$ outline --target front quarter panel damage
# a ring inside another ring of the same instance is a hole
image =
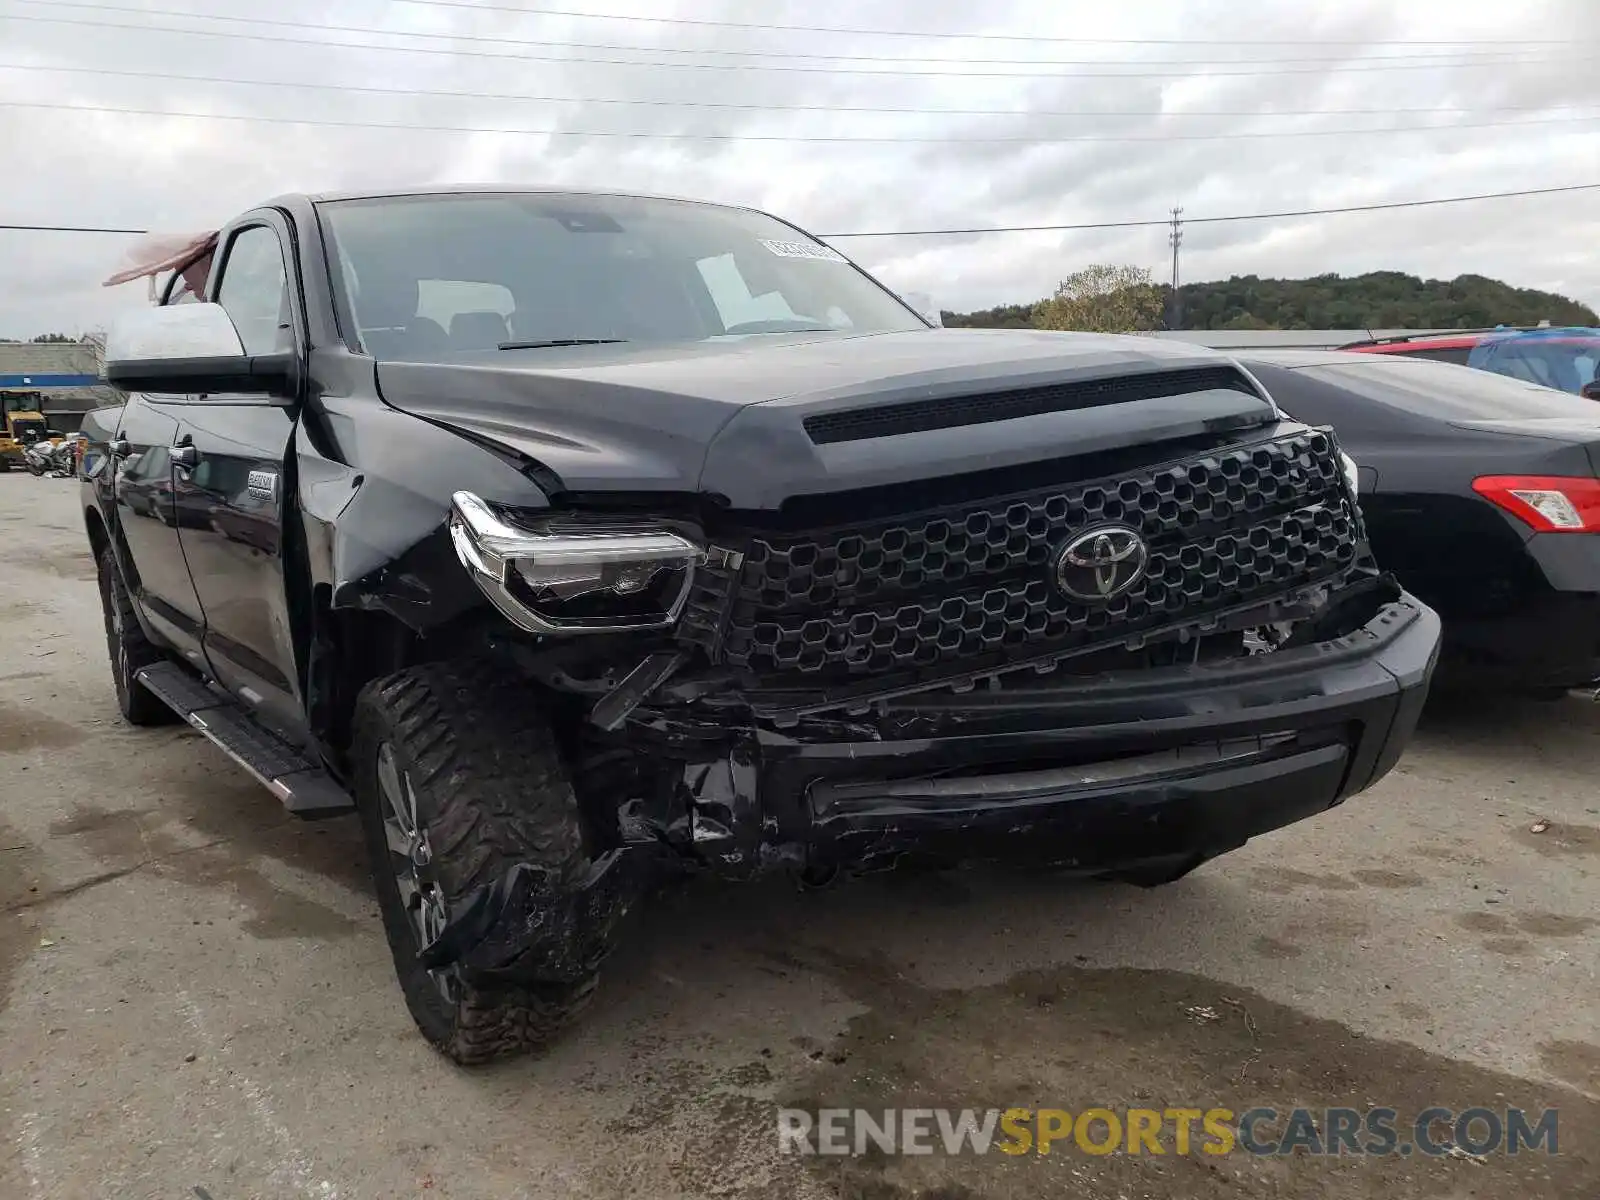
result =
[[[534,508],[546,506],[545,495],[506,459],[436,425],[396,411],[375,400],[340,399],[323,401],[331,444],[326,454],[312,437],[298,438],[299,495],[314,583],[330,587],[332,607],[385,611],[419,633],[483,603],[481,595],[456,561],[445,528],[451,493],[465,486],[491,502]]]

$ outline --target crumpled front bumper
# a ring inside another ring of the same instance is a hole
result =
[[[908,697],[888,706],[877,722],[902,732],[872,740],[814,740],[774,730],[757,730],[727,756],[685,774],[697,814],[695,849],[713,865],[735,872],[783,864],[871,869],[908,856],[947,861],[1032,861],[1090,872],[1121,870],[1156,860],[1209,857],[1243,844],[1250,837],[1318,813],[1377,781],[1396,763],[1418,721],[1439,651],[1438,617],[1413,597],[1385,604],[1361,628],[1336,640],[1243,660],[1103,676],[1066,685],[1054,682]]]
[[[1248,659],[990,690],[922,694],[895,701],[877,715],[876,737],[851,741],[837,725],[732,729],[683,766],[678,794],[690,811],[686,829],[633,829],[624,846],[595,861],[585,879],[562,880],[534,866],[520,866],[464,904],[423,959],[432,968],[456,962],[474,973],[556,982],[580,979],[604,954],[612,929],[649,885],[662,862],[688,856],[711,870],[740,877],[794,867],[882,868],[905,859],[1030,863],[1090,873],[1121,872],[1152,864],[1192,863],[1226,852],[1259,834],[1317,814],[1382,778],[1397,762],[1420,716],[1439,651],[1440,622],[1432,610],[1404,594],[1345,637]]]

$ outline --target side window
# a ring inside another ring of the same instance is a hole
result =
[[[270,227],[253,226],[244,229],[235,236],[228,250],[216,298],[232,320],[242,340],[246,354],[254,355],[281,352],[293,348],[286,273],[278,237]]]
[[[1451,363],[1467,366],[1470,355],[1470,349],[1465,347],[1457,348],[1440,348],[1426,349],[1413,352],[1408,356]]]
[[[198,302],[198,297],[185,278],[180,275],[173,280],[173,284],[164,303],[168,306]]]
[[[1557,371],[1552,370],[1551,363],[1536,353],[1526,353],[1522,347],[1507,345],[1491,358],[1489,368],[1495,372],[1560,390],[1577,390],[1563,387]]]
[[[170,277],[162,304],[166,306],[199,302],[212,264],[213,253],[208,252],[201,258],[190,264]]]

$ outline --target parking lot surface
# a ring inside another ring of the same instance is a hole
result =
[[[984,1200],[1051,1196],[1138,1200],[1190,1197],[1580,1197],[1600,1194],[1600,708],[1482,700],[1429,714],[1415,747],[1382,785],[1331,813],[1260,840],[1170,887],[1153,891],[983,870],[884,877],[809,894],[788,885],[693,886],[664,894],[635,920],[587,1020],[543,1057],[470,1072],[449,1066],[414,1031],[395,986],[353,819],[302,824],[187,728],[132,730],[117,715],[75,482],[0,475],[0,1197],[30,1200],[287,1197],[846,1197],[858,1200]],[[779,1154],[774,1112],[779,1107],[1288,1108],[1559,1108],[1559,1153],[1332,1158],[1084,1153],[1067,1143],[1047,1155],[808,1158]]]

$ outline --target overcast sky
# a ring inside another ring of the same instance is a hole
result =
[[[86,224],[177,230],[214,228],[245,207],[283,191],[449,182],[499,182],[635,189],[753,204],[820,232],[1161,219],[1176,202],[1192,217],[1350,205],[1600,181],[1600,101],[1594,88],[1600,0],[995,0],[969,5],[939,0],[247,0],[0,0],[0,222]],[[1600,303],[1600,191],[1407,211],[1188,227],[1183,248],[1184,279],[1396,269],[1440,278],[1475,272]],[[842,241],[836,244],[891,285],[960,309],[1032,300],[1087,262],[1135,263],[1167,275],[1166,230],[1158,229]],[[127,240],[106,235],[0,231],[0,337],[85,329],[145,300],[141,284],[102,289]],[[530,9],[950,34],[932,39],[583,18],[513,11]],[[270,117],[271,122],[60,111],[26,103]],[[546,131],[513,133],[328,127],[298,120]],[[734,135],[734,139],[549,136],[551,130]],[[921,139],[845,144],[771,138]],[[953,115],[932,110],[1001,110],[1005,115]]]

